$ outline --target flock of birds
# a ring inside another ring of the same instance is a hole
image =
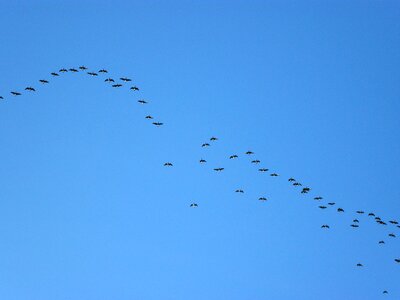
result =
[[[56,72],[49,73],[53,77],[59,77],[60,74],[69,72],[72,73],[83,72],[90,76],[96,77],[102,74],[108,74],[107,69],[101,69],[96,72],[87,70],[89,69],[83,65],[78,68],[63,68]],[[120,88],[125,85],[129,85],[129,90],[133,92],[140,91],[138,86],[130,84],[133,80],[125,76],[118,79],[108,77],[103,80],[113,88]],[[368,217],[375,221],[378,225],[388,226],[388,222],[392,226],[400,228],[399,221],[393,220],[385,221],[374,213],[369,211]],[[310,187],[303,187],[303,184],[292,177],[287,179],[288,183],[295,187],[300,187],[300,194],[306,194],[310,193],[311,189]],[[218,138],[213,136],[208,141],[201,144],[201,148],[210,147],[212,143],[218,141]],[[164,123],[159,121],[155,121],[152,115],[146,115],[145,118],[151,120],[153,125],[158,127],[164,125]],[[319,205],[318,208],[324,210],[337,204],[334,202],[329,202],[324,205]],[[360,221],[355,217],[350,225],[353,228],[358,228]],[[23,92],[15,91],[10,91],[11,96],[16,97],[21,96]],[[36,92],[36,88],[27,85],[24,90],[28,92]],[[38,82],[43,85],[49,84],[51,80],[45,79],[40,79]],[[271,171],[267,168],[261,166],[257,171],[264,173]],[[261,164],[260,159],[251,159],[250,163],[257,165]],[[146,100],[140,98],[137,102],[142,105],[149,104]],[[225,170],[224,166],[212,169],[216,172],[222,172]],[[255,153],[249,150],[244,153],[245,156],[252,157]],[[240,155],[236,154],[229,155],[230,160],[238,159]],[[345,209],[339,206],[336,210],[339,214],[345,213]],[[312,198],[318,202],[324,199],[322,196],[316,196]],[[358,210],[354,212],[357,215],[362,215],[367,214],[362,210]],[[173,162],[165,162],[164,167],[173,167]],[[188,206],[192,208],[197,208],[199,207],[198,203],[192,203]],[[321,229],[330,229],[329,224],[322,224]],[[268,175],[275,177],[281,176],[278,173],[272,172]],[[205,165],[208,161],[202,158],[198,162]],[[236,189],[234,193],[244,193],[244,189]],[[268,200],[266,197],[259,197],[258,200],[264,202]],[[388,238],[396,238],[395,233],[389,233]],[[394,262],[400,264],[400,258],[394,258]],[[360,268],[364,266],[363,264],[359,262],[355,266]],[[385,244],[385,240],[379,240],[378,244],[382,245]],[[6,96],[0,96],[0,100],[6,99]],[[382,294],[388,294],[388,290],[384,290]]]

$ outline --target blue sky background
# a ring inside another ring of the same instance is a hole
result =
[[[400,297],[400,267],[392,261],[400,256],[400,228],[379,226],[365,216],[355,216],[355,210],[373,211],[385,220],[399,219],[400,129],[400,3],[396,1],[84,1],[0,1],[0,94],[6,98],[0,104],[0,298],[9,300],[204,299],[396,299]],[[135,94],[125,87],[115,90],[106,85],[103,80],[80,73],[51,78],[49,73],[64,67],[77,67],[83,64],[95,71],[105,67],[113,78],[129,76],[142,90]],[[259,172],[242,153],[252,149],[262,165],[282,175],[278,179]],[[340,215],[331,207],[322,212],[312,197],[319,195],[347,210]],[[311,187],[313,192],[305,196],[286,181],[291,176]],[[38,92],[11,98],[10,90],[22,91],[28,85],[36,87]],[[143,118],[150,113],[166,125],[157,129]],[[213,135],[220,139],[205,150],[199,146]],[[355,217],[360,220],[360,228],[355,230],[349,226]],[[38,79],[50,79],[50,85],[40,86]],[[142,97],[150,103],[141,107],[136,101]],[[175,163],[173,168],[162,167],[167,160]],[[225,172],[216,174],[212,168],[225,167]],[[399,235],[396,240],[386,237],[391,231]],[[237,153],[239,160],[230,161],[227,156]],[[233,193],[238,187],[245,190],[243,196]],[[193,201],[199,204],[198,210],[188,208]],[[262,196],[270,198],[265,204],[256,200]],[[199,166],[199,158],[207,159],[207,165]],[[321,230],[321,224],[330,224],[330,230]],[[379,239],[387,240],[386,246],[377,245]],[[365,265],[362,269],[354,267],[359,261]],[[381,295],[386,288],[389,296]]]

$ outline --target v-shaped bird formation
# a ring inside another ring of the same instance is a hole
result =
[[[77,68],[62,68],[57,72],[51,72],[50,74],[53,78],[60,77],[60,74],[71,73],[83,73],[93,77],[98,77],[102,74],[109,74],[108,70],[104,69],[100,69],[97,71],[88,71],[87,67],[82,65]],[[132,82],[132,79],[125,77],[114,78],[108,77],[103,81],[113,88],[121,88]],[[385,226],[393,226],[393,229],[399,229],[400,226],[397,220],[390,220],[386,222],[372,212],[370,212],[366,218],[373,221],[378,225]],[[301,194],[308,194],[313,190],[309,187],[303,187],[302,183],[298,181],[293,177],[288,177],[287,181],[293,188],[299,188]],[[203,148],[207,148],[212,147],[213,143],[219,141],[219,137],[211,136],[209,140],[199,145]],[[152,120],[152,124],[159,127],[165,124],[159,121],[155,121],[152,115],[147,115],[143,118]],[[318,205],[318,209],[325,210],[331,206],[335,206],[336,202],[330,202]],[[353,228],[359,228],[360,220],[354,217],[352,224],[348,224]],[[233,152],[227,159],[233,160],[240,159],[242,155]],[[38,92],[36,87],[28,86],[23,89],[28,93]],[[262,165],[261,159],[252,158],[249,164]],[[10,91],[11,98],[24,95],[19,91]],[[128,85],[128,90],[134,92],[140,91],[136,85]],[[51,80],[47,79],[41,79],[37,81],[42,85],[50,84]],[[226,171],[224,166],[213,167],[213,171],[218,172]],[[317,195],[312,198],[319,203],[325,199],[321,195]],[[254,157],[255,153],[249,150],[243,153],[243,156]],[[269,172],[269,168],[262,166],[256,170],[263,173]],[[262,202],[268,202],[268,198],[261,194],[258,200]],[[199,208],[199,203],[193,202],[189,204],[189,208]],[[244,194],[246,190],[238,188],[233,190],[235,193]],[[207,160],[201,157],[198,162],[202,165],[207,165]],[[147,100],[139,99],[137,102],[141,105],[149,104]],[[352,213],[361,216],[366,213],[362,210],[358,210]],[[336,210],[337,213],[345,213],[345,209],[339,206]],[[400,265],[400,254],[399,257],[392,258],[393,262]],[[321,228],[325,230],[331,229],[329,224],[322,224]],[[168,161],[164,163],[164,167],[173,167],[173,163]],[[275,172],[270,172],[270,177],[283,177]],[[377,245],[385,245],[386,241],[384,239],[377,241]],[[392,232],[387,235],[390,239],[396,238],[396,234]],[[361,268],[365,267],[361,262],[357,262],[354,266]],[[7,100],[6,95],[0,95],[0,100]],[[382,294],[388,294],[388,290],[383,290]]]

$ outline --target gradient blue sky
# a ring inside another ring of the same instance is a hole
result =
[[[7,97],[0,104],[0,298],[5,300],[140,299],[202,300],[321,299],[399,299],[400,266],[392,260],[400,255],[400,238],[389,240],[386,234],[400,231],[392,226],[380,226],[360,215],[360,229],[353,230],[349,225],[358,209],[374,212],[386,220],[400,218],[399,192],[400,166],[400,2],[391,1],[83,1],[8,1],[0,0],[0,94]],[[48,72],[83,64],[93,70],[108,69],[113,77],[130,76],[142,90],[136,94],[110,88],[101,79],[78,73],[51,79]],[[277,179],[258,172],[243,152],[253,150],[264,166],[281,174]],[[332,207],[322,212],[311,198],[318,194],[346,209],[346,214],[338,215]],[[313,188],[310,196],[304,196],[286,182],[290,175]],[[11,98],[10,90],[20,90],[29,85],[36,87],[38,93]],[[157,129],[143,118],[150,113],[166,124]],[[221,138],[207,150],[199,146],[213,135]],[[141,97],[151,102],[143,107],[135,102]],[[52,80],[48,86],[39,86],[37,79]],[[197,164],[201,156],[209,161],[205,167]],[[163,168],[164,161],[174,162],[174,168]],[[238,153],[239,160],[229,161],[227,156]],[[242,196],[233,193],[238,187],[246,190]],[[217,174],[211,168],[226,167],[224,172]],[[270,198],[265,204],[257,200],[261,195]],[[187,207],[193,201],[199,204],[198,210]],[[332,227],[327,232],[319,228],[326,223]],[[382,248],[377,243],[381,238],[388,242]],[[362,269],[354,267],[359,261],[365,265]]]

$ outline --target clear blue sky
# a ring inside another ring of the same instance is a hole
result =
[[[400,266],[393,261],[400,255],[400,228],[379,226],[366,216],[356,216],[356,210],[372,211],[386,221],[400,218],[400,117],[400,5],[398,1],[167,1],[0,1],[0,94],[6,98],[0,104],[0,300],[95,300],[168,299],[172,300],[353,299],[400,299]],[[142,90],[135,94],[124,87],[118,90],[107,87],[102,78],[93,78],[81,73],[51,78],[50,72],[83,65],[95,71],[105,67],[113,78],[129,76]],[[260,173],[242,153],[251,149],[262,165],[282,175],[276,178]],[[318,194],[346,209],[343,215],[331,207],[322,212],[312,198]],[[286,181],[290,175],[312,188],[310,195],[302,195]],[[165,125],[157,129],[143,117],[152,114]],[[199,146],[213,135],[220,139],[205,150]],[[355,217],[360,220],[360,228],[354,230],[349,226]],[[22,90],[32,85],[38,92],[29,94]],[[50,79],[50,85],[40,86],[38,79]],[[13,89],[24,93],[19,97],[10,97]],[[150,103],[141,106],[136,101],[142,97]],[[226,170],[218,174],[211,169],[222,166]],[[230,154],[239,154],[239,160],[229,161]],[[242,196],[233,192],[238,187],[246,191]],[[391,231],[399,236],[395,240],[386,237]],[[197,161],[202,157],[209,162],[202,167]],[[165,161],[171,161],[175,167],[163,168]],[[257,200],[262,195],[270,200],[264,204]],[[188,207],[193,201],[200,205],[196,210]],[[321,230],[321,224],[330,224],[330,230]],[[388,243],[378,246],[380,238]],[[360,261],[364,268],[354,267]],[[381,295],[386,288],[390,295]]]

